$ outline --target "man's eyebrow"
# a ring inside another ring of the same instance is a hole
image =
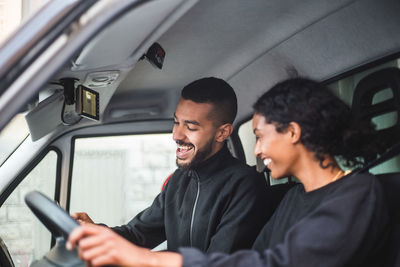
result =
[[[200,123],[196,121],[190,120],[185,120],[183,121],[187,124],[193,124],[199,126],[200,126]]]
[[[200,126],[200,123],[198,121],[192,120],[184,120],[184,123],[187,124],[191,124],[195,125]],[[178,119],[175,113],[174,114],[174,119]]]

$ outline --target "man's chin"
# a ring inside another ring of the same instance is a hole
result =
[[[176,160],[176,164],[179,169],[184,171],[187,170],[196,168],[198,165],[198,164],[202,162],[202,160],[200,161],[196,160],[198,159],[196,158],[189,160],[181,160],[177,158]]]
[[[206,145],[204,150],[199,150],[195,153],[190,156],[186,159],[181,159],[177,157],[176,160],[176,165],[177,165],[179,169],[184,170],[193,169],[208,158],[212,150],[212,145],[211,147],[211,142],[207,147]]]
[[[176,160],[176,164],[178,168],[183,170],[188,169],[189,169],[191,161],[187,161],[177,158]]]

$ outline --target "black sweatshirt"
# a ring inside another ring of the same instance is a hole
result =
[[[357,174],[344,177],[319,189],[307,193],[300,184],[289,191],[270,220],[262,230],[254,245],[254,251],[246,250],[237,252],[231,255],[216,253],[207,256],[194,249],[184,248],[180,249],[183,256],[184,266],[202,266],[219,267],[232,266],[253,267],[266,266],[270,267],[285,266],[307,267],[312,266],[337,267],[356,267],[381,266],[384,259],[384,247],[388,234],[388,216],[381,187],[377,179],[373,175],[365,174]]]
[[[171,177],[164,189],[155,199],[151,206],[140,213],[126,225],[113,228],[114,231],[137,245],[151,248],[166,240],[168,250],[177,251],[179,247],[185,246],[194,247],[204,252],[212,252],[219,251],[229,253],[241,249],[250,248],[259,232],[273,212],[269,204],[265,179],[253,169],[233,157],[225,145],[221,150],[192,170],[184,171],[177,169]]]

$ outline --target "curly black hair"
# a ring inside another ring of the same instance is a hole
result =
[[[345,166],[361,166],[373,159],[377,156],[379,150],[378,145],[372,142],[376,136],[376,132],[374,126],[371,122],[357,121],[352,118],[350,108],[323,85],[315,81],[304,78],[294,78],[283,81],[277,84],[261,96],[253,106],[254,112],[265,117],[267,123],[273,123],[276,127],[277,132],[284,132],[288,127],[290,122],[295,122],[300,125],[302,132],[300,139],[301,143],[309,150],[315,153],[315,157],[320,163],[321,167],[326,168],[333,165],[329,164],[324,167],[323,162],[326,156],[338,157],[344,160]]]
[[[206,77],[194,81],[190,83],[183,88],[181,92],[181,96],[183,99],[190,100],[197,103],[209,103],[214,106],[213,111],[210,115],[214,120],[218,126],[223,124],[228,123],[232,124],[236,116],[237,112],[237,98],[233,88],[225,81],[219,78],[213,77]]]

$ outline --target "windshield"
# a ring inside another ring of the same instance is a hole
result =
[[[10,122],[0,133],[0,167],[5,161],[22,142],[29,135],[29,131],[23,114],[17,114]]]
[[[42,6],[50,0],[0,0],[0,44],[2,44],[16,29],[21,23],[35,12]]]
[[[43,6],[51,0],[0,0],[0,45],[5,42],[10,35],[17,30],[18,27],[27,19]],[[0,167],[12,153],[22,142],[28,135],[29,133],[27,125],[25,121],[24,114],[21,113],[16,115],[0,133]]]

